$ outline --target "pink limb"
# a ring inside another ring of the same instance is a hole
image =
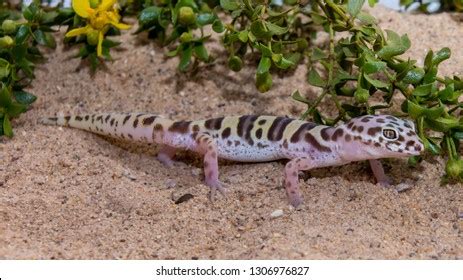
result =
[[[312,161],[305,157],[297,158],[293,159],[286,164],[285,169],[285,186],[289,201],[295,207],[299,206],[303,201],[299,188],[298,183],[298,174],[300,170],[308,170],[314,167]]]
[[[158,153],[157,158],[159,161],[167,167],[172,167],[172,166],[174,162],[173,157],[174,157],[176,152],[176,148],[166,145],[162,145]]]
[[[196,152],[197,152],[204,156],[204,165],[205,183],[211,188],[210,198],[214,199],[216,192],[219,191],[223,195],[225,195],[225,189],[223,185],[218,178],[219,174],[218,169],[218,155],[217,146],[215,140],[208,134],[203,133],[197,135],[195,139],[196,143]]]
[[[371,159],[373,160],[369,160],[370,166],[375,177],[378,183],[382,186],[388,186],[391,184],[391,180],[385,174],[384,169],[380,161],[375,159]]]

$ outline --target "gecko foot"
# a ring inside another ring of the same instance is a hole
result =
[[[290,194],[289,199],[290,203],[294,208],[298,208],[303,202],[303,200],[301,196],[300,195],[296,195],[292,196]]]
[[[211,201],[214,201],[217,195],[217,191],[218,192],[223,196],[225,197],[226,195],[226,190],[227,186],[218,180],[209,182],[206,179],[206,183],[210,188],[210,192],[209,197]]]
[[[389,177],[385,176],[383,177],[385,178],[380,178],[382,179],[377,181],[377,182],[380,186],[385,187],[390,187],[392,185],[392,181]]]
[[[159,153],[156,158],[159,162],[160,162],[166,167],[170,168],[174,165],[175,161],[171,159],[168,155],[161,153]]]

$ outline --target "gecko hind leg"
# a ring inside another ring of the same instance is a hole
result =
[[[177,149],[171,146],[167,145],[161,145],[161,146],[157,155],[157,160],[167,167],[172,167],[175,161],[173,159],[176,153],[176,151]]]
[[[226,194],[225,185],[217,179],[219,175],[218,168],[218,155],[217,146],[215,140],[208,134],[203,133],[197,135],[195,139],[197,145],[196,150],[199,153],[204,156],[204,163],[203,161],[205,178],[206,185],[210,186],[210,199],[214,201],[217,191],[224,195]]]
[[[292,206],[297,207],[303,202],[302,195],[301,197],[298,181],[298,175],[299,171],[304,170],[308,170],[313,168],[313,163],[310,159],[305,157],[297,158],[291,160],[286,164],[285,169],[285,187],[288,198]]]
[[[382,163],[378,160],[372,159],[374,160],[369,160],[370,166],[375,177],[377,181],[380,185],[385,187],[390,186],[392,182],[390,178],[389,177],[385,175],[384,169]]]

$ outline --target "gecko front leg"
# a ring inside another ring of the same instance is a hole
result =
[[[285,188],[290,202],[294,207],[298,207],[303,201],[300,191],[298,181],[298,175],[299,171],[304,170],[308,170],[314,168],[313,161],[306,157],[296,158],[291,160],[286,164],[285,169]]]
[[[381,186],[385,186],[386,187],[390,185],[392,183],[391,182],[390,178],[385,175],[384,169],[381,162],[380,161],[375,159],[371,159],[370,161],[369,159],[370,166],[375,177],[377,181]]]
[[[223,185],[218,178],[219,174],[218,169],[218,155],[217,146],[215,141],[209,134],[201,133],[196,136],[195,141],[197,146],[195,150],[202,155],[204,155],[204,162],[203,160],[205,179],[206,184],[211,188],[210,198],[213,199],[218,190],[222,195],[225,195],[225,190]]]

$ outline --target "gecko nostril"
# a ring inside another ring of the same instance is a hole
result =
[[[417,151],[421,151],[423,148],[423,146],[419,144],[415,145],[415,150]]]

